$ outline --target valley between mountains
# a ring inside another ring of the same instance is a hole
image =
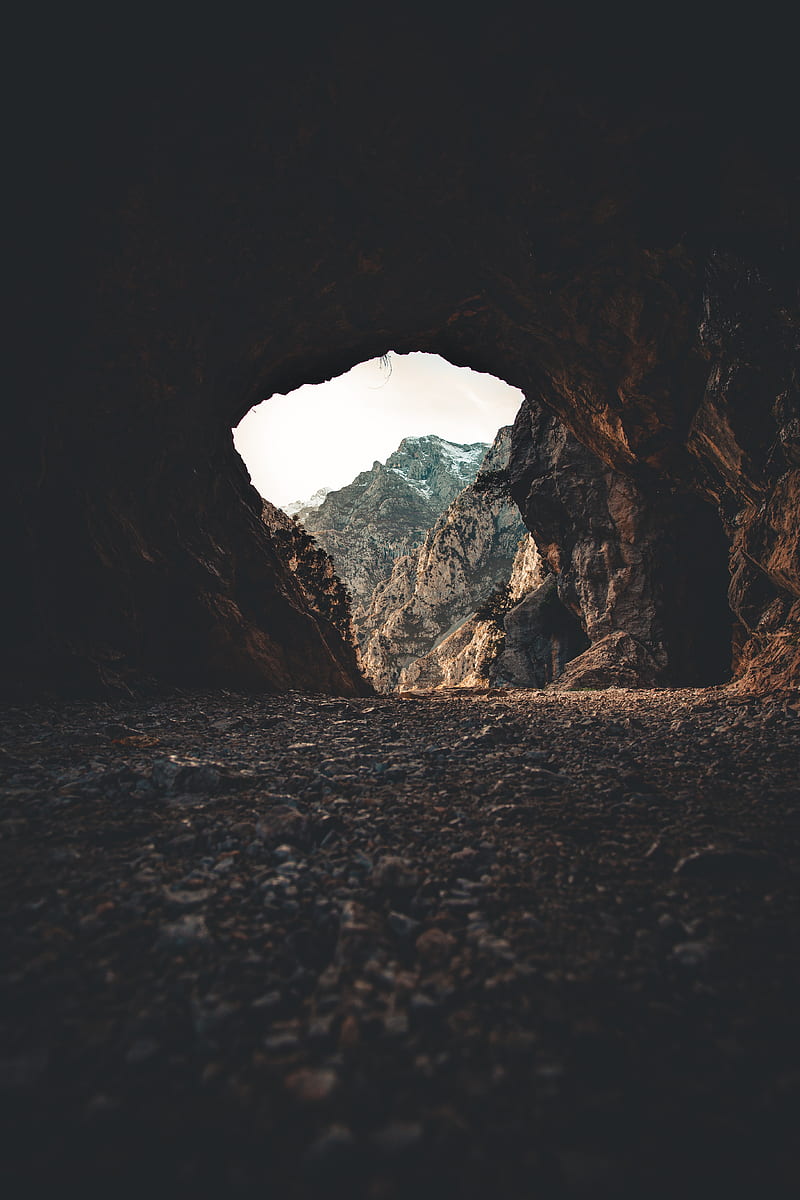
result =
[[[501,428],[493,444],[458,445],[436,436],[406,438],[384,464],[376,462],[344,489],[318,491],[314,503],[290,505],[293,523],[308,531],[330,560],[348,595],[353,630],[366,676],[381,693],[410,687],[481,686],[499,682],[538,686],[553,679],[551,628],[531,630],[518,605],[542,587],[551,575],[508,492],[508,472],[512,429]],[[296,575],[306,560],[298,550],[298,537],[280,512],[265,501],[264,521],[279,541],[294,548],[286,560]],[[561,624],[571,629],[574,652],[589,646],[576,619],[560,606],[552,585],[542,591],[561,612]]]

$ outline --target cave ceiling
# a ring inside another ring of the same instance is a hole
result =
[[[779,652],[772,636],[791,628],[800,588],[797,559],[797,154],[786,49],[774,32],[763,44],[748,30],[696,20],[692,29],[582,23],[534,8],[525,18],[502,7],[482,21],[439,15],[310,13],[259,29],[202,24],[58,29],[21,35],[15,203],[16,382],[9,417],[6,515],[15,583],[4,624],[14,678],[162,670],[170,677],[284,687],[313,678],[334,690],[361,688],[343,648],[307,614],[258,527],[258,506],[231,445],[230,426],[263,397],[327,378],[388,349],[436,351],[457,364],[493,372],[557,414],[584,446],[654,496],[690,491],[722,512],[734,555],[733,580],[750,639],[761,622],[762,642],[743,662]]]

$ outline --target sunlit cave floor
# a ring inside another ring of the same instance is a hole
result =
[[[651,1197],[792,1194],[799,1089],[798,714],[792,705],[741,701],[723,691],[543,693],[514,691],[351,700],[188,693],[114,704],[85,703],[4,709],[2,744],[2,1127],[4,1195],[291,1197]]]

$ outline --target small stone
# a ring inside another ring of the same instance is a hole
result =
[[[285,1085],[287,1089],[298,1102],[305,1104],[316,1104],[328,1099],[338,1085],[338,1077],[333,1070],[326,1069],[302,1068],[286,1076]]]
[[[307,827],[306,818],[296,809],[289,805],[281,804],[271,809],[258,819],[255,828],[256,836],[263,841],[282,843],[300,838],[305,834]]]
[[[257,1009],[268,1010],[278,1006],[281,1000],[281,993],[276,990],[272,990],[251,1001],[251,1007]]]
[[[275,1053],[288,1052],[296,1049],[299,1045],[299,1039],[297,1035],[289,1031],[279,1031],[264,1038],[263,1043],[264,1047],[269,1051]]]
[[[206,793],[216,790],[220,786],[222,779],[220,772],[215,765],[194,759],[179,759],[173,755],[168,758],[154,760],[151,769],[151,783],[161,791],[173,794],[184,793]]]
[[[360,1033],[358,1020],[354,1013],[349,1013],[344,1019],[340,1028],[339,1041],[340,1048],[344,1050],[351,1050],[357,1045],[360,1037]]]
[[[330,1014],[324,1016],[320,1015],[316,1016],[310,1020],[307,1031],[309,1040],[320,1043],[328,1041],[331,1037],[332,1032],[333,1016]]]
[[[417,992],[412,995],[410,1001],[410,1008],[413,1014],[420,1017],[425,1017],[433,1014],[439,1010],[440,1005],[436,1000],[422,992]]]
[[[396,856],[383,857],[372,870],[371,881],[374,886],[387,891],[400,892],[406,892],[415,890],[419,883],[419,874],[409,863],[406,859]]]
[[[562,787],[571,783],[572,781],[570,777],[564,774],[540,767],[531,767],[526,770],[524,778],[527,785],[539,786],[549,789],[555,787]]]
[[[389,1036],[404,1036],[408,1033],[409,1027],[409,1021],[406,1013],[401,1010],[392,1012],[386,1015],[383,1022],[385,1031]]]
[[[190,910],[202,906],[213,893],[208,889],[172,889],[166,886],[163,893],[167,902],[173,908],[181,910]]]
[[[711,952],[711,946],[706,942],[683,942],[675,945],[672,950],[672,956],[680,966],[689,969],[696,969],[706,964]]]
[[[204,917],[196,914],[185,916],[174,922],[165,924],[160,928],[157,944],[163,947],[178,949],[204,944],[210,940],[210,935]]]
[[[504,961],[510,962],[514,960],[514,955],[509,943],[506,939],[494,937],[490,935],[484,935],[477,940],[477,948],[483,953]]]
[[[443,963],[451,957],[455,949],[456,941],[452,935],[438,928],[434,927],[421,934],[416,941],[416,947],[418,955],[425,962],[431,964]]]
[[[396,912],[391,912],[387,918],[387,922],[392,931],[400,937],[408,937],[414,934],[420,927],[420,922],[404,914]]]

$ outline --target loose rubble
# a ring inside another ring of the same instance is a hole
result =
[[[457,691],[364,699],[184,693],[141,700],[5,708],[0,752],[3,947],[0,1089],[7,1146],[0,1168],[6,1194],[187,1195],[320,1197],[602,1197],[731,1194],[743,1182],[775,1196],[793,1175],[792,1146],[800,1077],[797,1049],[800,801],[797,706],[744,700],[723,691]]]

